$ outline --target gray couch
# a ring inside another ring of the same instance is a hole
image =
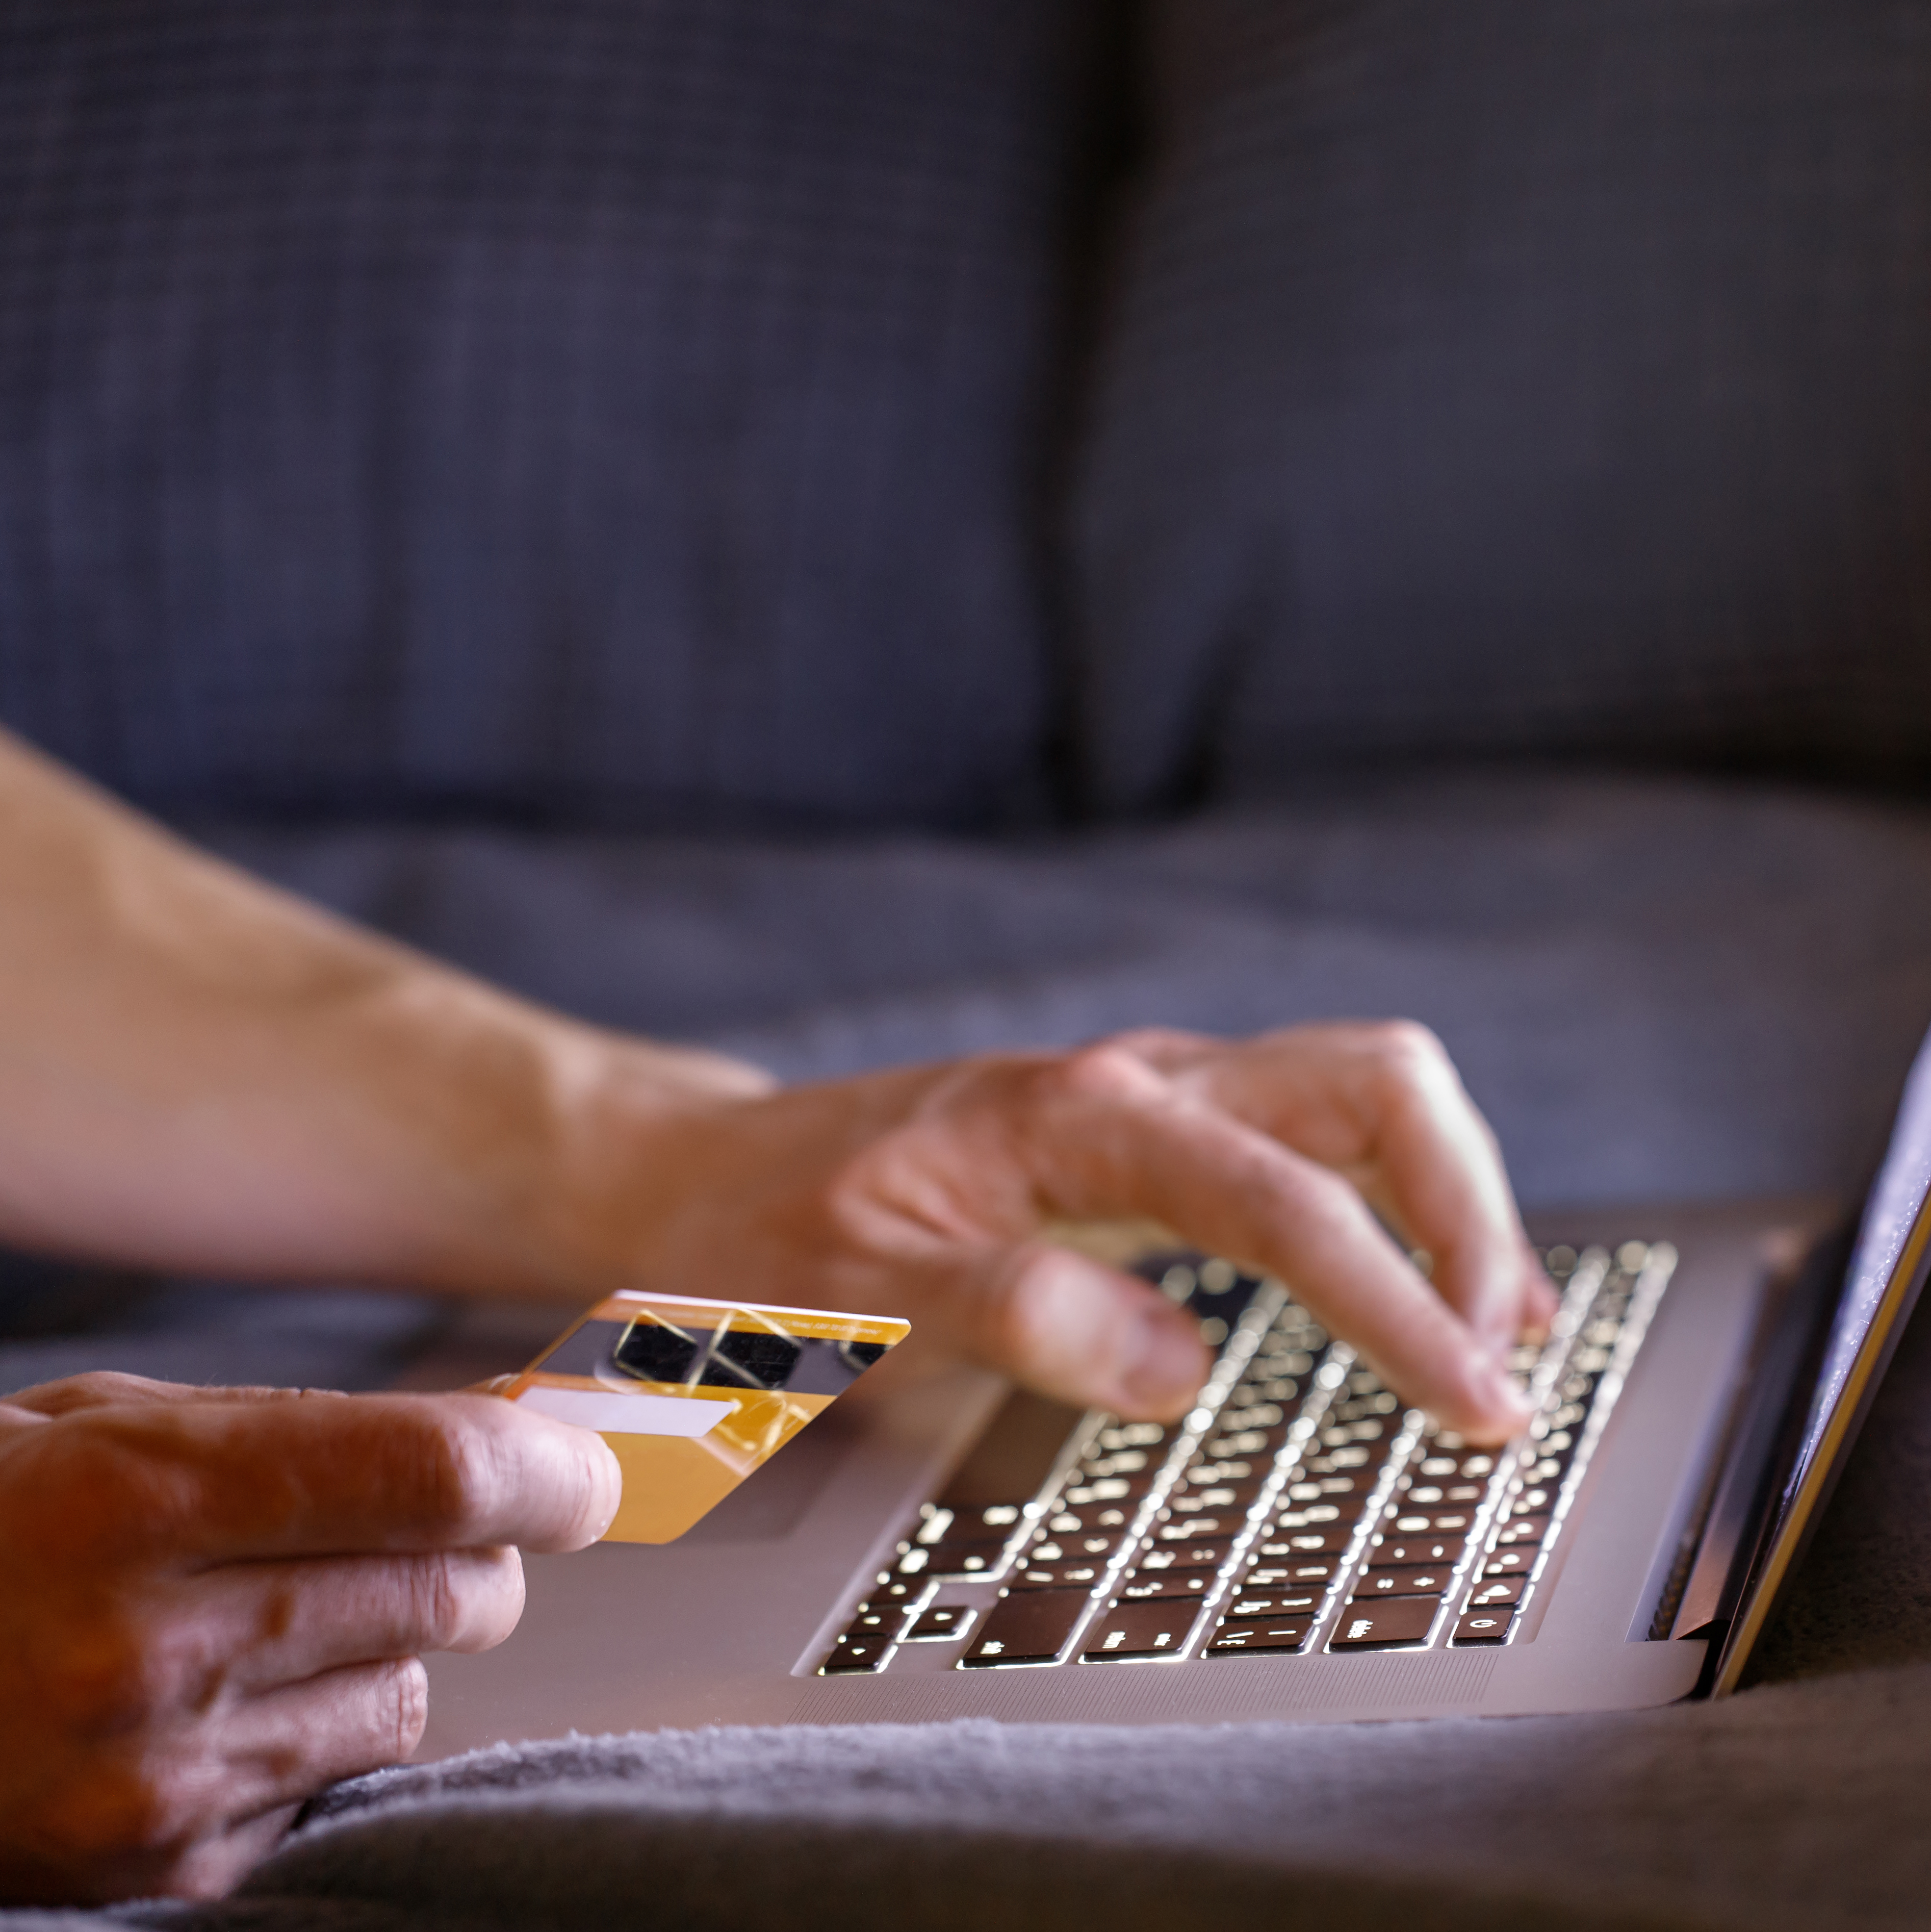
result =
[[[0,35],[0,718],[262,873],[576,1012],[750,1054],[792,1077],[1153,1020],[1232,1030],[1339,1012],[1413,1012],[1442,1032],[1534,1203],[1855,1189],[1931,1010],[1931,5],[1477,0],[1425,22],[1392,4],[772,3],[21,0]],[[1809,1926],[1921,1923],[1930,1892],[1919,1788],[1931,1702],[1931,1324],[1909,1340],[1750,1690],[1729,1703],[1624,1717],[1325,1730],[810,1732],[555,1742],[334,1792],[235,1900],[207,1910],[0,1916],[0,1922],[318,1928],[667,1923]],[[383,1383],[443,1318],[410,1298],[73,1276],[20,1258],[0,1270],[0,1387],[103,1363],[188,1378]]]

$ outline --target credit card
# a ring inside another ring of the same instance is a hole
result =
[[[524,1371],[501,1387],[503,1396],[602,1434],[623,1469],[623,1499],[604,1540],[661,1544],[682,1534],[808,1424],[909,1332],[909,1323],[898,1319],[623,1292],[595,1306]]]

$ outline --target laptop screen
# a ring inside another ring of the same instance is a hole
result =
[[[1927,1040],[1911,1070],[1882,1168],[1869,1195],[1837,1315],[1834,1319],[1787,1496],[1793,1496],[1818,1462],[1832,1418],[1849,1395],[1861,1354],[1873,1342],[1882,1346],[1886,1294],[1900,1271],[1931,1185],[1931,1040]]]
[[[1870,1192],[1793,1460],[1777,1504],[1762,1557],[1727,1649],[1717,1690],[1732,1689],[1777,1592],[1848,1449],[1923,1283],[1931,1232],[1931,1039],[1927,1039],[1911,1070],[1882,1166]]]

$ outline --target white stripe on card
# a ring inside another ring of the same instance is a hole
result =
[[[633,1394],[564,1389],[540,1385],[526,1389],[519,1402],[561,1420],[607,1434],[627,1434],[693,1438],[706,1434],[734,1409],[731,1402],[700,1398],[679,1398],[640,1393]]]

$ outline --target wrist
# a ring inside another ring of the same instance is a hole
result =
[[[703,1051],[667,1047],[565,1022],[545,1037],[542,1146],[532,1168],[536,1180],[523,1198],[527,1222],[520,1279],[503,1284],[508,1292],[574,1302],[641,1283],[660,1236],[686,1193],[691,1146],[709,1138],[694,1130],[776,1088],[773,1076],[754,1064]]]

